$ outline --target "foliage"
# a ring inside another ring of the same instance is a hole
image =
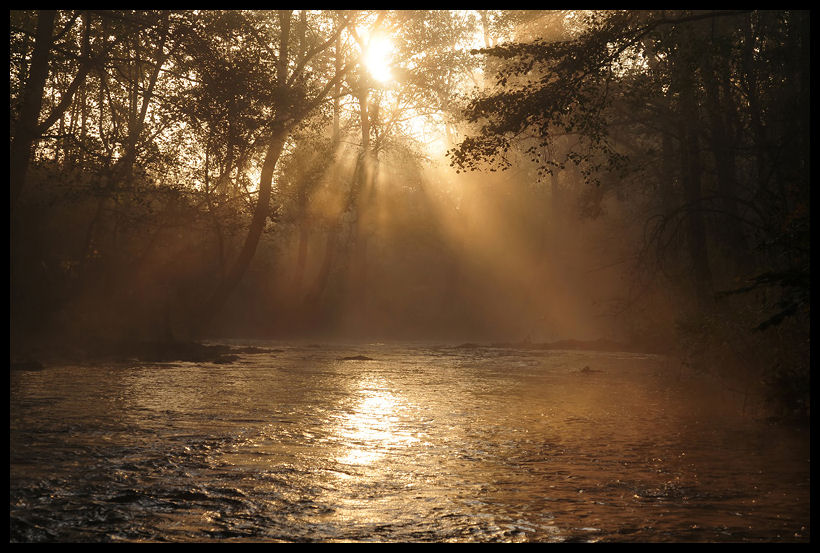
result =
[[[487,332],[515,328],[521,340],[539,325],[561,328],[570,296],[625,306],[620,315],[639,336],[668,316],[656,304],[670,305],[678,313],[680,346],[709,366],[747,366],[792,403],[808,381],[807,349],[810,312],[810,40],[808,12],[785,10],[465,10],[15,10],[10,12],[11,312],[13,340],[58,333],[196,337],[212,332],[301,332],[310,329],[385,329],[406,317],[418,328]],[[623,297],[610,298],[580,266],[581,255],[595,256],[630,282]],[[367,67],[368,51],[388,36],[392,81],[379,81]],[[482,175],[455,175],[434,164],[433,139],[445,145],[458,172],[488,169]],[[748,341],[768,352],[737,363]]]
[[[810,303],[808,129],[809,106],[808,13],[790,11],[611,11],[591,12],[564,19],[565,35],[500,44],[481,51],[496,62],[494,86],[475,95],[464,114],[475,130],[450,153],[453,165],[466,171],[486,166],[510,169],[516,151],[530,157],[542,178],[575,165],[587,181],[603,190],[596,198],[617,192],[647,224],[647,242],[640,260],[656,264],[684,308],[709,319],[729,297],[739,296],[754,306],[759,318],[746,329],[772,333],[787,320],[801,321],[787,326],[794,342],[807,340]],[[728,311],[719,316],[743,324],[747,311]],[[779,374],[803,374],[775,369],[783,360],[769,359],[767,371]],[[705,333],[691,343],[691,348],[711,348]]]
[[[403,90],[371,90],[375,105],[369,126],[376,152],[404,151],[412,158],[422,158],[402,121],[408,111],[426,109],[431,115],[450,108],[446,104],[468,63],[463,52],[447,49],[473,28],[469,20],[450,12],[259,11],[233,10],[23,10],[10,12],[10,103],[13,176],[21,185],[12,189],[12,318],[15,335],[42,334],[74,326],[78,334],[129,332],[150,336],[172,330],[177,336],[195,332],[196,321],[214,315],[250,266],[260,239],[266,255],[280,255],[301,228],[309,243],[338,225],[336,202],[350,192],[351,179],[339,141],[354,138],[358,115],[351,104],[362,76],[353,27],[378,20],[395,33],[400,63],[405,65]],[[34,57],[41,61],[42,84],[31,77]],[[329,138],[332,119],[338,119],[339,133]],[[423,73],[436,70],[437,78],[424,82]],[[323,224],[310,226],[319,211]],[[399,101],[387,98],[398,91]]]

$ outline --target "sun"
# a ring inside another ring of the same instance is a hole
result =
[[[393,76],[390,67],[394,50],[394,46],[392,42],[388,37],[380,36],[375,36],[369,42],[366,50],[364,54],[364,64],[371,76],[379,82],[386,83],[392,80]]]

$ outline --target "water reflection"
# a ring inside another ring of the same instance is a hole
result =
[[[11,375],[11,541],[201,541],[205,540],[284,541],[728,541],[809,540],[809,445],[804,434],[788,434],[724,413],[730,407],[657,372],[652,360],[578,352],[537,356],[529,352],[483,352],[415,349],[380,351],[378,360],[359,363],[335,362],[345,352],[295,349],[276,356],[249,357],[231,366],[182,364],[147,367],[66,367]],[[600,371],[588,375],[577,370],[587,364]]]
[[[372,465],[383,457],[389,452],[406,447],[419,439],[401,428],[401,416],[412,408],[407,398],[396,392],[384,378],[375,378],[369,377],[359,381],[353,394],[354,402],[352,410],[340,417],[337,424],[336,433],[342,440],[343,450],[336,460],[340,463],[350,465]]]

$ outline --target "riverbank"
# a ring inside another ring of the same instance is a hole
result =
[[[567,339],[550,342],[532,342],[528,341],[518,342],[496,342],[484,344],[469,342],[458,345],[457,349],[473,349],[485,347],[498,348],[510,348],[528,350],[580,350],[604,352],[618,352],[664,354],[669,352],[656,347],[649,347],[642,345],[628,344],[602,338],[594,340],[585,340]]]
[[[241,354],[265,354],[276,353],[272,349],[250,346],[235,346],[219,344],[207,344],[190,341],[98,341],[84,343],[62,344],[50,344],[16,353],[12,352],[10,363],[10,370],[40,370],[50,365],[70,363],[91,364],[106,362],[115,362],[138,361],[150,363],[177,362],[206,362],[220,364],[230,364],[237,360]]]

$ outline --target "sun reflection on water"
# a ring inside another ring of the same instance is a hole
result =
[[[419,440],[401,427],[400,416],[409,406],[407,400],[391,390],[387,382],[382,379],[368,379],[359,382],[356,394],[357,400],[351,411],[340,418],[337,435],[341,438],[344,449],[336,459],[339,463],[358,465],[371,465],[390,452]]]

